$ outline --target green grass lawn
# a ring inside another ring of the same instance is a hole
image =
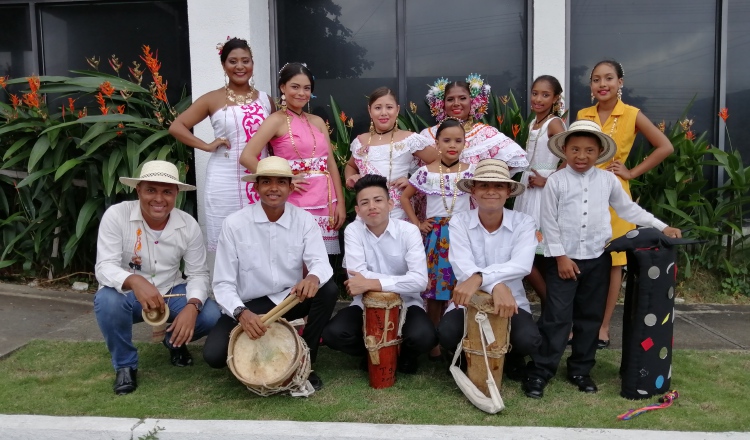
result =
[[[722,351],[675,351],[672,388],[679,390],[680,397],[672,407],[644,414],[630,421],[618,421],[616,416],[631,408],[641,407],[657,400],[629,401],[619,397],[620,385],[618,374],[620,351],[601,350],[593,374],[601,392],[593,395],[581,393],[562,378],[550,382],[543,400],[526,399],[516,382],[504,381],[502,393],[507,409],[496,415],[488,415],[473,407],[458,389],[444,364],[423,362],[419,375],[400,375],[394,387],[382,390],[369,389],[366,373],[357,369],[357,360],[322,347],[316,367],[326,386],[311,397],[297,399],[286,396],[258,397],[246,390],[227,369],[213,370],[203,362],[198,345],[192,349],[197,364],[189,368],[175,368],[169,364],[167,352],[160,344],[140,344],[139,389],[131,395],[115,396],[110,388],[114,377],[104,343],[35,341],[0,362],[0,413],[151,418],[236,419],[468,425],[506,425],[713,431],[750,431],[750,412],[746,409],[750,390],[750,353]],[[557,377],[565,378],[564,366]]]

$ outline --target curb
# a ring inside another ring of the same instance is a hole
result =
[[[5,283],[0,283],[0,296],[6,296],[32,299],[49,300],[79,305],[92,306],[94,295],[86,293],[79,293],[67,291],[59,291],[48,289],[43,289],[21,285]]]

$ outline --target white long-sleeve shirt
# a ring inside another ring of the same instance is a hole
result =
[[[345,268],[358,272],[364,277],[370,279],[379,279],[383,292],[392,292],[401,295],[404,307],[417,306],[424,308],[420,294],[427,286],[428,282],[426,256],[421,234],[417,226],[405,221],[391,218],[385,231],[378,237],[373,234],[362,221],[353,222],[348,225],[345,231]],[[362,307],[362,296],[357,294],[352,301],[352,305]]]
[[[188,214],[176,208],[171,211],[166,225],[157,238],[148,228],[142,215],[139,200],[123,202],[112,206],[105,211],[98,230],[97,249],[95,272],[100,288],[104,286],[115,288],[119,292],[124,293],[122,285],[129,276],[135,274],[140,275],[152,282],[163,296],[176,285],[186,284],[186,299],[196,298],[205,303],[209,285],[209,274],[206,262],[206,252],[202,233],[196,220]],[[183,280],[179,265],[182,259],[185,263],[184,270],[187,280]],[[140,266],[135,264],[140,258]]]
[[[492,232],[488,232],[481,223],[479,217],[479,210],[472,210],[454,215],[450,221],[450,236],[449,259],[458,283],[465,281],[476,272],[482,273],[483,283],[480,289],[490,294],[496,285],[502,283],[509,287],[519,308],[531,312],[522,282],[523,278],[530,273],[537,245],[535,221],[528,215],[515,211],[504,209],[501,227]]]
[[[544,238],[545,256],[554,257],[565,255],[573,259],[593,259],[603,254],[605,245],[612,237],[609,208],[611,206],[621,218],[641,226],[649,226],[661,230],[668,226],[657,219],[630,199],[613,173],[593,167],[582,174],[573,170],[569,165],[565,168],[552,174],[548,179],[542,193],[541,212],[541,228]]]
[[[224,221],[217,245],[213,284],[215,299],[227,315],[232,316],[234,310],[246,301],[266,296],[278,305],[302,278],[303,262],[311,275],[317,276],[321,285],[327,282],[333,275],[320,228],[310,213],[286,202],[284,213],[276,222],[270,222],[260,202],[229,215]]]

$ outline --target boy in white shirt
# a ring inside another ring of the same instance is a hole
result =
[[[668,226],[640,207],[628,197],[614,174],[594,167],[611,159],[616,151],[615,141],[602,132],[598,124],[592,121],[583,120],[572,123],[569,129],[550,138],[548,146],[554,154],[568,162],[566,167],[550,176],[543,190],[541,212],[541,229],[544,233],[545,257],[552,257],[546,269],[545,278],[548,288],[547,304],[538,323],[543,341],[538,354],[533,355],[523,390],[528,397],[541,399],[546,384],[555,374],[566,345],[571,325],[573,329],[572,352],[567,361],[567,379],[583,392],[594,393],[598,390],[590,376],[595,360],[598,331],[602,321],[609,283],[611,258],[604,245],[611,239],[609,207],[613,208],[620,217],[638,225],[654,227],[670,237],[682,237],[679,230]]]
[[[421,234],[417,226],[402,220],[390,218],[390,212],[394,206],[394,201],[390,198],[385,177],[378,175],[366,175],[356,182],[354,186],[356,201],[355,209],[361,221],[354,221],[345,229],[345,266],[348,270],[349,278],[345,283],[347,291],[353,298],[352,305],[340,311],[331,320],[323,332],[323,340],[328,347],[355,356],[360,356],[364,359],[367,352],[363,337],[363,312],[361,295],[369,291],[385,291],[399,294],[407,311],[402,331],[402,340],[397,368],[399,372],[409,374],[417,373],[417,356],[427,352],[438,343],[435,328],[425,311],[420,293],[426,288],[428,280],[426,258]]]

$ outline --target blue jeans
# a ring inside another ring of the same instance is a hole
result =
[[[112,358],[113,367],[117,369],[125,367],[138,368],[138,357],[137,350],[132,341],[132,328],[133,324],[142,322],[142,306],[136,299],[134,292],[130,291],[123,294],[110,287],[103,287],[97,291],[94,301],[94,311],[100,329]],[[193,340],[199,339],[207,334],[221,316],[221,312],[216,302],[209,298],[205,303],[202,311],[198,314],[195,325]],[[170,314],[168,322],[172,322],[187,304],[186,296],[165,299],[165,303],[169,306]],[[173,288],[169,293],[180,294],[186,294],[186,284],[181,284]],[[170,332],[165,335],[164,344],[169,348]]]

